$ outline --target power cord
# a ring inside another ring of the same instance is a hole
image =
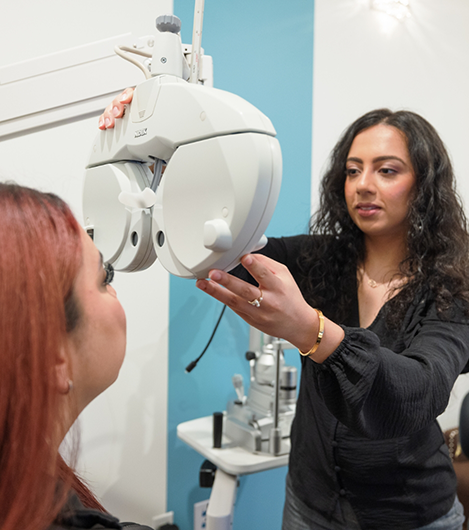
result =
[[[186,367],[185,371],[186,373],[190,373],[196,366],[199,361],[207,350],[211,343],[213,339],[222,318],[227,306],[225,304],[218,319],[211,336],[207,344],[202,352],[198,357],[198,358],[193,361]]]
[[[149,69],[142,63],[131,56],[130,53],[136,54],[147,58],[151,58],[153,54],[147,52],[126,46],[115,46],[114,50],[117,55],[130,62],[139,68],[144,74],[146,79],[151,79],[151,73]]]

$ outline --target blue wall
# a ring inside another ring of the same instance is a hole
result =
[[[272,120],[282,147],[283,165],[283,183],[277,208],[267,231],[268,236],[292,235],[306,231],[310,212],[313,33],[314,0],[291,0],[287,3],[279,0],[206,0],[202,47],[214,59],[215,87],[238,94],[259,108]],[[235,398],[230,379],[234,373],[241,373],[247,382],[249,375],[248,364],[244,357],[248,344],[248,326],[230,310],[226,311],[210,348],[193,372],[185,374],[185,367],[203,350],[223,306],[197,290],[193,282],[171,277],[170,288],[168,450],[168,509],[175,512],[175,522],[181,530],[193,530],[193,503],[208,499],[211,490],[198,487],[198,472],[204,458],[178,439],[175,430],[179,423],[225,410],[227,400]],[[235,511],[234,530],[280,530],[286,467],[240,478]],[[184,43],[191,43],[194,4],[193,0],[174,0],[174,13],[183,21],[182,38]],[[287,352],[286,361],[299,367],[297,355]]]

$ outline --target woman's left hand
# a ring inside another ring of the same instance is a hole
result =
[[[316,312],[304,299],[295,281],[285,266],[265,256],[258,254],[243,256],[241,263],[259,284],[259,288],[221,270],[212,270],[209,274],[209,280],[198,280],[196,286],[229,307],[249,324],[269,335],[285,339],[301,350],[308,351],[317,339],[318,329],[318,317]],[[258,307],[249,303],[257,299],[261,300]]]
[[[124,112],[126,103],[127,105],[132,101],[134,89],[132,88],[127,88],[110,103],[106,108],[104,112],[100,115],[99,119],[99,123],[98,127],[102,130],[114,128],[115,124],[115,120],[123,117]]]

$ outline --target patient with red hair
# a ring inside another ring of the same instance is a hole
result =
[[[124,311],[111,284],[113,273],[112,266],[103,263],[102,257],[90,238],[79,225],[67,205],[58,197],[14,184],[0,183],[0,431],[0,530],[57,530],[69,528],[121,528],[126,525],[108,514],[90,490],[60,455],[59,448],[64,437],[82,410],[97,396],[116,380],[124,357],[126,345],[126,321]]]

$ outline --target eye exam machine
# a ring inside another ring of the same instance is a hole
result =
[[[116,52],[142,70],[146,79],[135,88],[133,100],[113,129],[98,132],[93,144],[84,180],[83,209],[86,229],[107,261],[118,271],[134,272],[149,268],[157,258],[167,271],[182,278],[205,278],[211,269],[216,268],[228,271],[235,267],[243,255],[263,247],[266,241],[264,233],[273,213],[280,190],[282,167],[281,151],[274,127],[268,118],[250,103],[231,93],[210,87],[211,58],[203,54],[201,43],[204,2],[196,0],[192,46],[182,45],[180,37],[181,20],[171,15],[159,16],[156,21],[157,30],[152,49],[116,48]],[[246,356],[250,366],[250,387],[246,397],[241,376],[232,377],[238,398],[228,404],[222,421],[218,447],[213,447],[212,418],[202,418],[179,426],[177,435],[217,466],[207,514],[207,530],[230,529],[238,475],[286,465],[289,451],[289,435],[296,404],[296,368],[285,366],[283,349],[292,346],[252,329],[250,350]]]
[[[172,274],[185,278],[204,278],[212,268],[228,270],[238,264],[241,256],[263,246],[265,242],[264,232],[273,213],[280,189],[282,165],[280,147],[270,120],[256,108],[236,95],[200,84],[200,38],[192,48],[190,67],[183,52],[179,32],[181,24],[175,16],[162,16],[157,19],[157,32],[150,67],[141,64],[148,79],[136,87],[132,103],[113,129],[99,132],[94,142],[85,177],[83,206],[86,228],[107,261],[111,262],[116,270],[131,272],[146,269],[158,258],[163,266]],[[133,49],[117,50],[127,58]]]

